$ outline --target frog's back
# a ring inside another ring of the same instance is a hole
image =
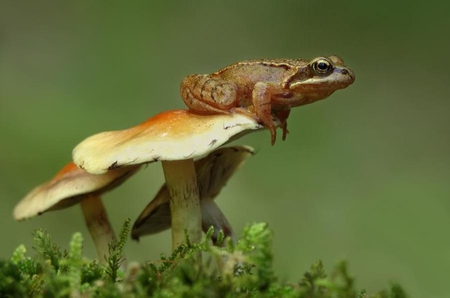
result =
[[[256,83],[257,82],[280,82],[286,71],[294,67],[306,65],[307,61],[300,59],[257,59],[255,60],[244,60],[228,66],[212,74],[214,76],[220,77],[222,79],[240,83],[248,86]]]
[[[224,71],[230,68],[232,68],[238,65],[258,65],[270,67],[279,67],[288,69],[292,67],[299,66],[303,66],[309,63],[309,60],[301,59],[253,59],[251,60],[244,60],[230,65],[218,71],[219,72]]]

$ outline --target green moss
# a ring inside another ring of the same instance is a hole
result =
[[[244,230],[241,238],[235,246],[229,242],[222,248],[210,245],[211,229],[200,244],[190,244],[189,239],[168,257],[162,256],[161,261],[138,264],[129,264],[127,270],[123,271],[123,250],[130,228],[130,221],[127,219],[118,239],[110,244],[110,254],[104,267],[96,261],[89,261],[82,257],[83,238],[80,233],[73,234],[67,253],[51,242],[51,237],[43,230],[37,230],[34,234],[37,255],[33,258],[27,257],[25,246],[19,246],[8,261],[0,261],[0,297],[184,297],[273,297],[336,298],[405,298],[406,294],[399,285],[392,285],[389,290],[384,290],[377,293],[368,294],[355,288],[354,279],[349,275],[346,263],[339,263],[328,276],[325,272],[323,265],[320,261],[312,265],[297,284],[286,284],[279,280],[273,271],[271,249],[273,234],[264,222],[247,226]],[[196,257],[199,252],[206,252],[206,262],[199,264]],[[221,273],[212,265],[216,259],[220,264]]]

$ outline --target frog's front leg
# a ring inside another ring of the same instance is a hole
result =
[[[199,74],[187,76],[181,83],[180,88],[181,95],[185,103],[190,109],[198,112],[215,113],[230,113],[230,111],[237,103],[237,89],[234,83],[218,78],[212,77],[208,75],[197,75]]]
[[[271,134],[271,144],[274,145],[276,140],[276,126],[273,120],[272,115],[272,106],[271,102],[272,96],[275,92],[277,87],[271,84],[263,82],[259,82],[254,85],[252,96],[252,100],[256,116],[257,116],[262,124],[268,128]]]
[[[284,141],[286,138],[286,137],[289,132],[287,128],[287,119],[289,116],[291,110],[290,109],[286,109],[284,110],[280,110],[275,113],[276,117],[278,118],[280,122],[280,126],[283,132],[282,140]]]

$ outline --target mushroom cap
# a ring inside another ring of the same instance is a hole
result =
[[[92,174],[103,174],[109,170],[129,165],[155,162],[161,160],[182,160],[201,157],[205,155],[229,141],[237,138],[249,132],[264,128],[256,120],[242,114],[235,113],[208,115],[201,115],[185,110],[174,110],[161,113],[132,128],[118,131],[104,132],[89,137],[76,146],[73,151],[73,161],[81,168]]]
[[[93,175],[84,171],[71,162],[64,167],[49,181],[35,188],[24,198],[17,204],[14,210],[13,215],[16,220],[21,220],[33,217],[48,211],[63,209],[78,203],[89,195],[99,195],[118,186],[138,170],[141,166],[126,167],[114,170],[102,175]]]
[[[218,195],[229,179],[246,160],[248,157],[254,154],[253,148],[246,146],[231,146],[217,149],[202,159],[195,161],[195,166],[199,190],[200,204],[205,201],[212,200]],[[170,199],[170,195],[165,183],[155,197],[146,207],[135,222],[131,234],[133,239],[137,239],[144,235],[158,233],[170,228],[171,224]],[[202,212],[209,212],[208,208],[202,208]]]

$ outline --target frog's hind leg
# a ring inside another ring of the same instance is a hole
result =
[[[214,113],[229,113],[231,108],[235,106],[237,101],[237,89],[235,85],[228,81],[206,75],[192,75],[185,78],[180,85],[180,89],[181,95],[186,105],[192,110],[205,113],[211,112]]]

